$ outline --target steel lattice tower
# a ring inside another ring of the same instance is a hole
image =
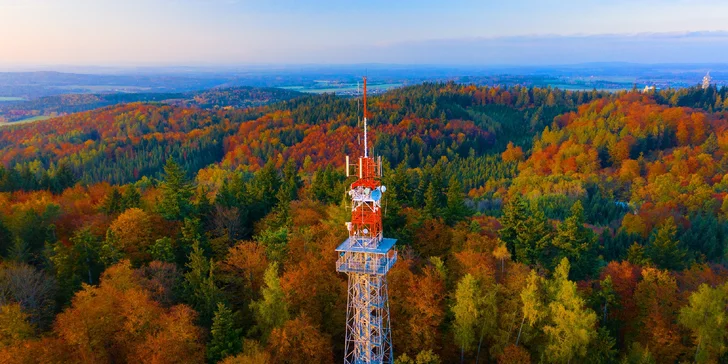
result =
[[[348,155],[346,159],[346,176],[352,175],[359,177],[351,186],[348,193],[351,198],[352,219],[346,224],[350,237],[335,250],[339,253],[336,270],[348,274],[348,298],[344,363],[349,364],[382,363],[393,363],[394,359],[392,343],[386,275],[398,257],[394,249],[395,239],[383,238],[381,208],[381,198],[386,189],[381,183],[382,168],[381,157],[376,160],[370,157],[368,152],[367,135],[366,77],[364,77],[364,156],[358,158],[358,163],[351,164]]]

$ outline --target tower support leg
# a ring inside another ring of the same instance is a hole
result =
[[[394,360],[391,338],[391,328],[389,316],[389,307],[386,275],[350,273],[348,283],[347,328],[346,326],[345,364],[392,364]]]

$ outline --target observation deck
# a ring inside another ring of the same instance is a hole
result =
[[[351,238],[347,238],[336,250],[339,254],[336,266],[337,272],[366,274],[379,275],[386,275],[397,260],[397,252],[393,248],[397,239],[386,238],[382,238],[376,247],[364,247],[359,244],[353,244]]]

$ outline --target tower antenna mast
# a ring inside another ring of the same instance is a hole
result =
[[[351,184],[348,194],[351,199],[351,221],[346,223],[349,236],[336,250],[338,254],[335,270],[348,274],[348,288],[346,334],[344,360],[344,364],[390,364],[394,362],[389,311],[387,274],[398,258],[395,248],[396,239],[383,238],[381,200],[386,187],[381,185],[382,167],[381,157],[373,158],[369,156],[367,123],[366,80],[365,76],[363,89],[364,143],[364,154],[358,158],[358,163],[350,163],[350,157],[346,156],[346,176],[356,176],[357,180]]]
[[[363,104],[364,126],[364,158],[368,158],[368,153],[367,132],[368,134],[367,127],[367,117],[368,119],[367,110],[367,79],[365,76],[363,79]]]

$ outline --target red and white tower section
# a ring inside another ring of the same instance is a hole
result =
[[[348,274],[348,296],[345,353],[344,363],[349,364],[390,363],[394,362],[386,275],[398,258],[394,247],[396,240],[383,237],[381,206],[382,197],[386,189],[381,183],[382,170],[381,157],[375,159],[369,156],[367,134],[366,80],[364,77],[364,155],[352,162],[347,155],[346,160],[346,175],[359,178],[350,185],[351,208],[352,214],[351,221],[346,224],[350,236],[336,250],[339,254],[336,270]]]

